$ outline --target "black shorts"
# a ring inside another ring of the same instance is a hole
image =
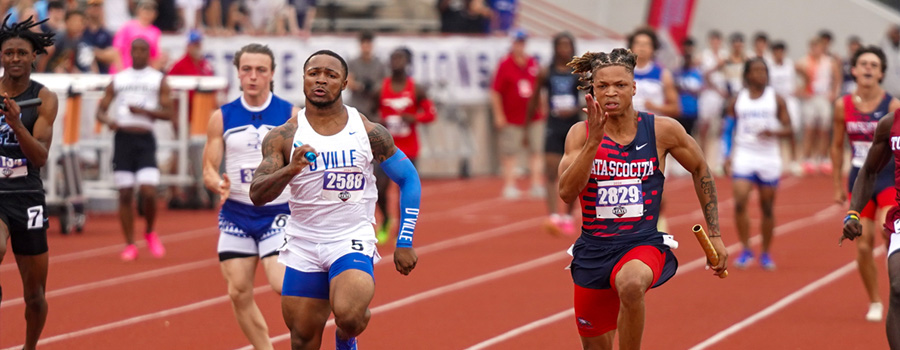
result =
[[[136,172],[141,169],[146,168],[157,168],[156,153],[156,142],[152,132],[142,133],[138,133],[123,131],[117,131],[114,138],[113,170],[116,171]]]
[[[17,255],[39,255],[48,252],[47,233],[48,220],[46,214],[45,194],[40,192],[31,193],[0,193],[0,218],[9,230],[10,240],[13,253]]]
[[[675,275],[678,264],[676,257],[669,247],[664,243],[663,233],[655,232],[629,234],[612,237],[605,237],[582,234],[576,241],[572,249],[573,260],[570,266],[570,270],[574,283],[581,287],[593,289],[607,289],[612,288],[610,278],[616,265],[626,253],[638,246],[651,246],[656,248],[665,255],[665,262],[659,278],[652,287],[658,287]]]
[[[551,116],[547,118],[545,133],[545,153],[553,153],[561,155],[565,153],[565,142],[567,134],[573,125],[580,121],[579,117],[561,118]]]
[[[689,135],[693,135],[695,126],[697,119],[698,118],[676,118],[677,121],[684,127],[686,131]]]

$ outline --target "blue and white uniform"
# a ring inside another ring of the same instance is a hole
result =
[[[658,106],[665,104],[665,96],[664,87],[662,81],[663,68],[654,62],[644,67],[635,67],[634,72],[634,79],[636,83],[636,91],[632,101],[635,110],[642,112],[647,112],[646,103],[648,101]]]
[[[766,87],[762,95],[756,99],[752,99],[747,89],[742,90],[738,95],[735,105],[736,123],[735,127],[732,166],[733,177],[750,180],[760,185],[776,186],[782,171],[782,159],[780,149],[779,139],[773,136],[765,137],[759,135],[765,130],[776,131],[781,128],[781,123],[778,117],[777,95],[772,87]]]
[[[377,198],[373,162],[374,158],[366,129],[359,113],[355,108],[345,106],[348,113],[347,123],[341,131],[333,135],[320,135],[312,128],[305,115],[306,109],[300,111],[297,120],[298,125],[294,140],[295,148],[304,143],[311,145],[318,153],[314,164],[310,164],[290,181],[290,200],[291,215],[286,232],[286,244],[282,248],[278,260],[288,267],[283,290],[284,295],[327,299],[329,280],[346,269],[357,269],[372,273],[372,265],[381,259],[376,249],[375,224],[375,206]]]
[[[254,206],[249,196],[249,191],[255,170],[262,160],[261,145],[267,132],[285,123],[291,116],[292,104],[271,94],[262,106],[249,106],[242,97],[221,107],[223,122],[223,137],[225,144],[225,170],[231,182],[230,195],[223,205],[219,215],[220,238],[218,244],[220,262],[232,258],[255,256],[264,257],[274,255],[284,241],[284,232],[289,220],[288,192],[286,191],[267,205],[260,207]]]

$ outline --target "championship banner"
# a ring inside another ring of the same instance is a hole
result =
[[[652,0],[650,6],[647,21],[648,25],[658,30],[667,32],[675,46],[680,49],[682,41],[687,37],[690,27],[694,6],[694,0]]]
[[[385,36],[377,36],[374,43],[375,53],[384,63],[388,62],[389,54],[398,47],[405,46],[413,52],[412,76],[419,83],[428,87],[430,93],[437,102],[465,105],[486,103],[488,99],[488,90],[498,62],[507,54],[512,41],[509,37],[419,36]],[[294,37],[255,37],[251,36],[219,37],[206,36],[202,42],[202,48],[218,76],[226,76],[228,81],[228,100],[236,98],[240,95],[236,69],[232,62],[235,52],[244,45],[255,42],[268,45],[275,53],[275,93],[289,101],[299,105],[303,103],[303,64],[310,54],[321,49],[331,49],[349,61],[359,55],[358,39],[354,36],[315,36],[305,40]],[[586,51],[607,51],[624,45],[623,41],[608,39],[576,39],[576,53],[580,54]],[[164,35],[160,42],[161,49],[168,53],[170,63],[181,58],[185,51],[187,38],[179,35]],[[526,50],[538,58],[542,66],[548,64],[552,51],[550,38],[529,38]],[[349,92],[345,90],[345,99]]]

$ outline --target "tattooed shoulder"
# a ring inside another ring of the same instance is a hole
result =
[[[396,149],[393,138],[386,128],[382,125],[377,123],[368,123],[372,126],[368,131],[368,135],[374,158],[378,161],[381,162],[391,157],[396,151]]]

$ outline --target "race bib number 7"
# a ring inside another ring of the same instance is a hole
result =
[[[366,180],[365,175],[356,168],[337,169],[324,171],[323,182],[322,198],[328,200],[346,202],[358,202],[362,199],[363,191],[366,185]]]
[[[643,206],[642,183],[640,179],[628,179],[626,180],[617,180],[599,181],[596,200],[596,214],[597,218],[605,219],[626,218],[639,217],[643,215]]]

